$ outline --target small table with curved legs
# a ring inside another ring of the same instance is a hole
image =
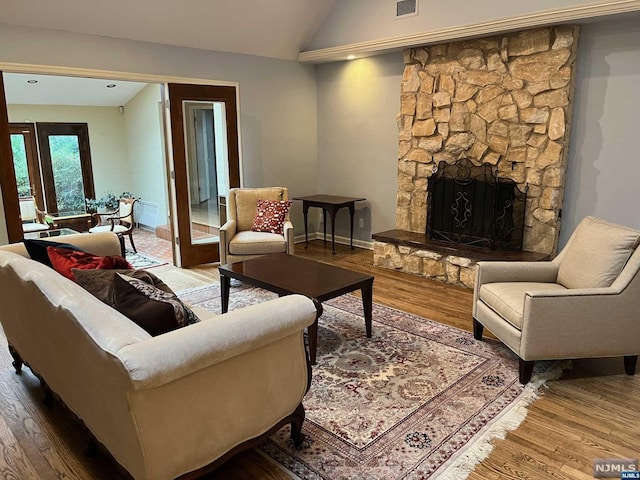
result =
[[[350,215],[350,245],[353,249],[353,234],[354,224],[355,202],[367,200],[365,198],[336,196],[323,194],[309,196],[292,198],[292,200],[299,200],[303,202],[303,211],[305,226],[305,248],[308,243],[308,228],[307,223],[308,211],[310,207],[315,207],[322,208],[323,212],[323,225],[324,241],[326,244],[326,213],[329,212],[331,217],[331,229],[333,254],[335,254],[335,217],[338,210],[345,207],[349,209]]]

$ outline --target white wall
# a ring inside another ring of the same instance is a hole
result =
[[[392,0],[340,0],[335,3],[327,18],[303,50],[311,50],[345,45],[421,33],[437,31],[458,26],[470,25],[547,11],[598,3],[591,0],[539,0],[532,2],[505,0],[492,0],[488,2],[461,0],[449,0],[445,2],[435,2],[427,0],[418,0],[418,15],[396,19],[396,2]]]
[[[108,190],[117,195],[123,191],[123,182],[121,172],[127,169],[127,154],[124,141],[125,134],[123,117],[119,112],[117,107],[67,106],[37,105],[8,105],[8,116],[10,122],[25,122],[29,123],[44,122],[75,122],[88,124],[89,139],[92,162],[95,191],[97,197],[104,195]]]
[[[241,151],[245,186],[283,185],[289,187],[291,196],[316,194],[317,138],[316,84],[313,66],[295,62],[245,55],[231,54],[48,30],[0,25],[0,62],[60,66],[195,78],[238,82],[240,95]],[[296,233],[304,232],[300,205],[294,205],[292,212]]]
[[[357,203],[354,238],[369,241],[373,233],[395,228],[395,213],[396,207],[398,134],[396,118],[400,108],[400,85],[404,66],[401,52],[386,55],[317,66],[318,98],[318,192],[342,196],[365,197],[367,202]],[[343,209],[338,213],[336,235],[349,236],[349,210]],[[364,228],[359,228],[359,221],[364,218]]]
[[[563,246],[577,224],[585,215],[593,215],[640,229],[640,213],[638,209],[637,193],[640,182],[640,130],[638,124],[638,113],[640,109],[640,23],[637,19],[593,23],[582,27],[579,42],[577,79],[568,164],[568,175],[565,196],[560,241]]]
[[[152,227],[159,225],[166,225],[168,221],[167,185],[161,112],[161,87],[157,84],[149,84],[124,106],[124,119],[127,159],[127,169],[125,175],[128,181],[127,189],[142,201],[158,205],[158,213],[155,223],[146,225]]]

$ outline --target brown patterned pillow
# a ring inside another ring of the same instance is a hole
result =
[[[114,287],[114,278],[116,273],[141,280],[163,291],[174,294],[174,292],[159,278],[149,271],[145,270],[117,269],[77,269],[73,268],[72,272],[76,282],[99,299],[108,305],[115,308]]]
[[[150,335],[154,336],[171,331],[184,326],[199,322],[198,318],[193,311],[178,299],[176,295],[161,290],[141,280],[116,273],[114,277],[114,292],[115,308],[121,313],[147,331]]]
[[[266,200],[258,199],[257,204],[256,216],[251,229],[253,231],[283,234],[283,228],[286,216],[291,206],[291,201],[285,200]]]

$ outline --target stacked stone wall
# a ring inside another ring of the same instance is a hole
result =
[[[565,182],[579,27],[564,25],[459,42],[408,49],[404,53],[405,66],[401,88],[401,107],[397,119],[399,138],[396,228],[416,232],[426,232],[426,206],[428,181],[440,161],[453,163],[462,158],[469,158],[475,165],[489,164],[495,167],[498,176],[513,179],[527,195],[523,250],[552,254],[557,250]],[[382,266],[403,263],[402,270],[413,270],[424,276],[447,280],[449,269],[454,280],[459,257],[434,259],[420,251],[400,253],[400,248],[382,245],[374,253],[374,264]],[[423,271],[427,263],[433,267],[428,274]],[[466,284],[458,275],[455,283]]]

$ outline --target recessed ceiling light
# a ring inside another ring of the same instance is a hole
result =
[[[112,84],[114,83],[110,84],[108,84],[107,83],[106,88],[115,88],[116,86],[116,84]]]
[[[351,54],[347,56],[347,60],[353,60],[357,57],[353,54]]]
[[[26,81],[28,82],[26,83],[30,84],[34,84],[38,83],[38,80],[32,79]]]

